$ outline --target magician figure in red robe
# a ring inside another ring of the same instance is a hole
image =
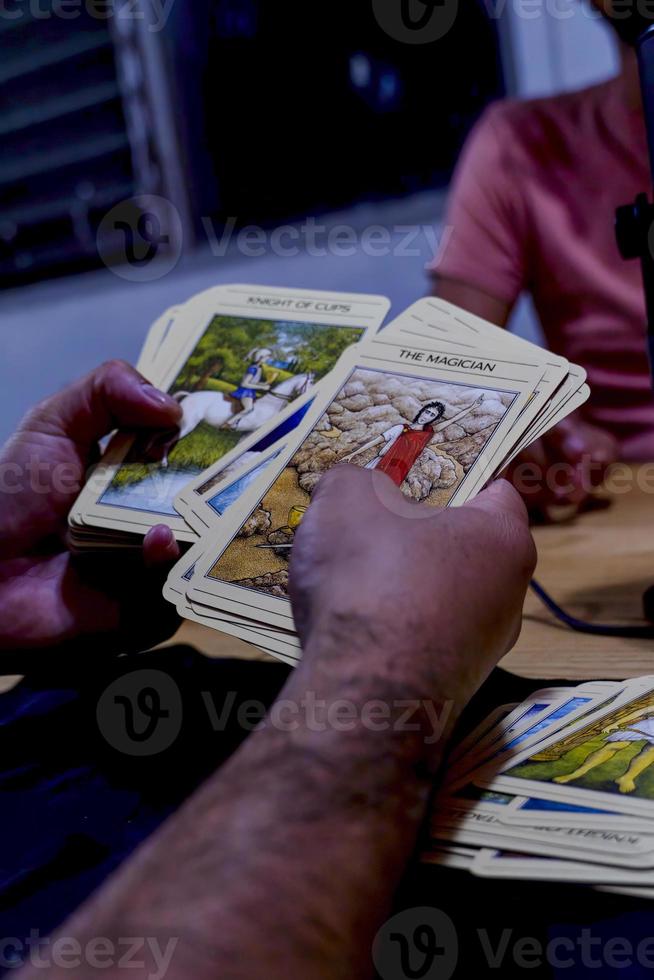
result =
[[[415,462],[433,439],[434,434],[461,420],[481,404],[484,398],[483,393],[467,408],[448,419],[442,419],[446,407],[440,402],[436,401],[428,403],[421,408],[411,424],[400,423],[393,426],[348,455],[342,458],[341,462],[349,462],[355,457],[374,447],[381,446],[376,456],[367,464],[367,468],[380,470],[388,475],[398,487],[403,483]]]

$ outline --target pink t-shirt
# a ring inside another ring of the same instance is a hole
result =
[[[619,78],[581,92],[525,102],[505,101],[490,107],[475,128],[465,148],[455,176],[446,221],[453,231],[433,272],[475,287],[512,304],[523,290],[531,293],[551,349],[586,367],[593,395],[584,410],[585,419],[614,433],[621,442],[624,458],[654,458],[654,396],[651,391],[645,348],[645,309],[639,261],[624,262],[617,248],[613,231],[615,207],[632,202],[638,192],[651,191],[644,123],[639,113],[625,109],[621,94],[623,82]]]

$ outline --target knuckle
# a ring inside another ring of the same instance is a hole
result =
[[[26,412],[19,426],[19,431],[28,430],[38,430],[44,433],[55,432],[58,428],[58,418],[61,393],[49,395],[41,399]]]
[[[113,358],[105,361],[95,370],[89,375],[88,393],[91,398],[96,397],[104,397],[107,392],[113,391],[118,383],[121,376],[132,375],[135,373],[133,367],[129,363],[122,359],[118,358]]]
[[[100,380],[115,374],[127,372],[131,373],[134,370],[128,362],[120,358],[107,359],[97,370],[96,375]]]

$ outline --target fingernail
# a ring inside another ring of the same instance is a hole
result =
[[[149,531],[150,540],[156,539],[159,547],[172,555],[177,553],[177,545],[175,537],[171,529],[166,525],[157,525]]]
[[[176,540],[171,529],[165,525],[161,525],[160,528],[159,535],[161,539],[161,544],[165,546],[166,550],[170,551],[176,549]]]
[[[164,407],[168,409],[172,407],[177,407],[177,403],[170,396],[156,388],[152,385],[148,383],[142,385],[142,393],[148,400],[160,407]]]

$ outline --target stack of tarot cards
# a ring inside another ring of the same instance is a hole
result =
[[[654,676],[621,682],[588,682],[576,687],[549,688],[535,692],[525,703],[503,705],[451,749],[441,792],[435,801],[430,826],[431,843],[423,858],[429,862],[464,869],[481,876],[550,881],[567,881],[654,899]]]
[[[435,298],[421,300],[382,328],[389,304],[383,297],[231,285],[210,291],[167,313],[152,329],[139,366],[150,379],[179,399],[183,414],[180,430],[157,437],[153,445],[119,434],[73,509],[70,526],[78,546],[133,546],[150,527],[166,522],[190,548],[169,576],[164,593],[184,617],[245,640],[293,665],[301,655],[288,596],[288,570],[295,536],[322,473],[343,461],[386,472],[407,496],[433,506],[458,506],[475,494],[527,446],[588,399],[583,369]]]
[[[183,413],[179,430],[154,434],[138,439],[127,433],[117,435],[79,497],[69,517],[72,542],[79,549],[105,547],[138,547],[148,529],[162,523],[169,525],[180,542],[194,543],[198,536],[194,524],[187,523],[175,507],[175,496],[192,481],[195,485],[203,472],[223,459],[238,456],[237,447],[251,434],[273,430],[272,439],[289,429],[299,422],[315,394],[344,351],[360,340],[376,333],[388,313],[389,301],[383,297],[236,285],[212,288],[167,311],[151,326],[136,367],[150,382],[178,399]]]

